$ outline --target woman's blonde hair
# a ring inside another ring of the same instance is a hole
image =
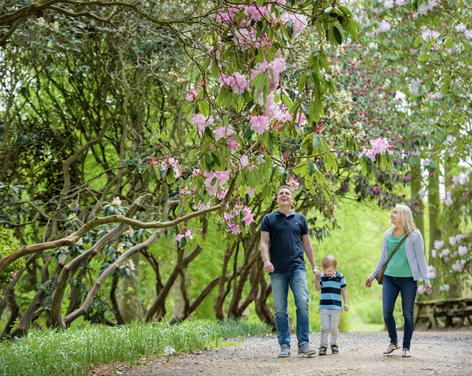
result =
[[[416,229],[416,227],[413,218],[412,212],[410,208],[408,206],[400,204],[397,204],[395,208],[397,211],[399,215],[401,222],[407,233],[410,233]]]

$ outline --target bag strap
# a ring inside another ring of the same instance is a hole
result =
[[[389,264],[388,263],[392,258],[397,251],[406,239],[407,238],[409,234],[407,233],[405,233],[405,235],[400,241],[397,245],[384,264],[385,265]]]

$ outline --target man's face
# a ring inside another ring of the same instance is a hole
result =
[[[292,202],[292,197],[291,192],[289,189],[283,188],[278,193],[277,197],[277,201],[278,205],[291,206]]]

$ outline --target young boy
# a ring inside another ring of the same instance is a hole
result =
[[[316,290],[321,290],[320,303],[320,317],[321,335],[319,352],[319,356],[327,354],[328,340],[329,333],[331,333],[330,341],[332,354],[337,354],[339,350],[337,343],[339,318],[342,308],[347,312],[349,308],[346,287],[346,283],[342,274],[337,271],[337,262],[334,256],[325,256],[321,263],[323,273],[316,271]],[[341,296],[344,303],[343,307],[341,301]]]

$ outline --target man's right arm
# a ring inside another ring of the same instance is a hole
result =
[[[273,272],[274,270],[273,264],[270,262],[269,249],[269,240],[270,242],[269,232],[265,231],[261,231],[261,255],[264,265],[264,270],[269,273]]]

